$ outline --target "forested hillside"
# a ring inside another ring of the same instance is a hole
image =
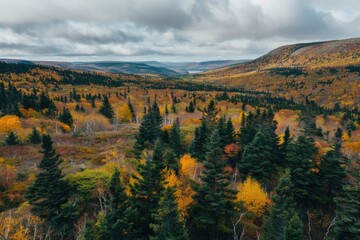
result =
[[[303,101],[306,97],[321,105],[328,107],[334,107],[337,103],[345,107],[353,108],[359,106],[359,91],[360,41],[359,37],[352,39],[333,41],[297,44],[280,47],[252,61],[228,67],[213,70],[196,75],[194,78],[200,81],[212,83],[216,85],[223,85],[242,88],[248,90],[253,90],[270,92],[274,95]]]
[[[53,67],[0,63],[0,236],[4,239],[160,239],[193,239],[197,240],[258,239],[315,240],[330,239],[359,240],[360,232],[359,218],[360,212],[359,170],[360,164],[360,112],[356,103],[347,104],[345,100],[332,102],[332,94],[324,105],[311,94],[307,95],[295,77],[294,81],[283,80],[289,94],[274,93],[265,88],[244,89],[171,78],[147,77],[119,74],[72,71]],[[300,91],[301,99],[291,93]]]

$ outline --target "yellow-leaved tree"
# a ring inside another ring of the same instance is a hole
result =
[[[119,120],[122,122],[130,122],[132,118],[132,115],[130,110],[128,104],[125,103],[119,107]]]
[[[22,128],[22,124],[21,123],[20,118],[14,115],[7,115],[0,118],[0,133],[5,133],[5,134],[12,130],[13,131],[19,130]]]
[[[256,217],[260,217],[264,214],[271,202],[267,194],[256,179],[252,179],[250,176],[240,185],[239,190],[237,194],[237,201],[242,202],[247,211],[253,213]]]

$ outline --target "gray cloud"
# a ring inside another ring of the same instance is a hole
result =
[[[256,57],[280,45],[306,41],[314,41],[355,37],[360,30],[360,1],[354,0],[343,1],[331,0],[168,0],[108,0],[104,1],[92,0],[56,0],[52,1],[44,0],[0,0],[0,57],[7,57],[56,59],[106,60],[178,60],[235,59]]]

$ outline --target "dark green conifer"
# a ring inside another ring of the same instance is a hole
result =
[[[102,105],[99,110],[99,114],[100,113],[111,121],[112,121],[112,120],[114,116],[114,112],[112,107],[111,104],[110,104],[107,96],[104,96],[102,103]]]
[[[213,133],[207,146],[208,151],[207,152],[205,161],[203,162],[204,168],[202,175],[200,176],[201,182],[193,185],[195,193],[193,197],[194,202],[190,207],[190,213],[192,228],[191,238],[196,239],[206,239],[210,240],[221,239],[229,239],[232,232],[232,226],[230,221],[231,217],[234,213],[234,206],[235,192],[229,189],[230,182],[224,169],[226,165],[226,161],[224,159],[223,149],[219,147],[220,141],[219,133],[216,129]]]
[[[9,131],[5,139],[5,144],[8,145],[18,145],[20,143],[17,135],[14,131]]]
[[[188,239],[187,231],[184,223],[181,219],[178,209],[178,204],[175,195],[175,187],[167,187],[161,197],[159,201],[159,206],[153,215],[153,222],[150,226],[154,233],[155,234],[149,238],[152,240],[184,240]]]
[[[41,137],[40,132],[35,128],[37,127],[33,127],[32,132],[28,137],[29,142],[34,144],[38,144],[41,143]]]

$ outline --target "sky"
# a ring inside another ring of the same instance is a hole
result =
[[[228,59],[252,59],[258,57],[279,46],[296,43],[360,37],[360,0],[355,0],[0,0],[0,58],[16,58],[34,60],[73,61],[153,61],[198,61]]]

